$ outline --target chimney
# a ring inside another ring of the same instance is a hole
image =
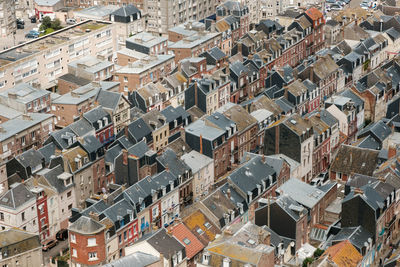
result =
[[[231,196],[231,191],[228,187],[227,192],[227,196],[230,200]]]
[[[202,137],[202,135],[200,135],[200,141],[199,139],[200,145],[200,152],[198,153],[202,154],[203,150]]]
[[[363,190],[359,188],[356,188],[353,190],[355,195],[359,194],[363,194],[365,192]]]
[[[31,116],[27,114],[23,114],[22,117],[23,120],[32,120],[32,117]]]
[[[99,222],[100,218],[99,220],[99,214],[95,212],[91,211],[90,213],[89,211],[89,217],[94,220],[98,222]]]
[[[123,157],[123,165],[127,165],[128,163],[128,151],[126,149],[122,149]]]

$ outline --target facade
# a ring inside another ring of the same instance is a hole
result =
[[[16,15],[15,6],[12,2],[6,1],[2,1],[0,4],[0,9],[2,13],[2,19],[0,25],[0,33],[2,38],[15,34],[16,30]]]
[[[68,68],[67,66],[70,61],[75,60],[88,55],[96,56],[100,55],[107,59],[111,59],[112,53],[115,49],[115,28],[111,23],[103,22],[87,21],[67,27],[60,30],[1,52],[0,57],[2,62],[0,68],[0,90],[6,90],[13,87],[20,82],[31,84],[39,84],[41,89],[49,89],[55,87],[57,78],[67,73]]]
[[[106,60],[101,56],[93,57],[95,56],[87,56],[80,59],[73,61],[68,64],[68,73],[72,74],[80,78],[92,81],[104,81],[112,79],[112,73],[114,70],[114,63],[110,62],[111,61]]]

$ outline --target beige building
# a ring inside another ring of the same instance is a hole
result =
[[[4,38],[5,37],[13,35],[16,30],[16,20],[15,5],[13,1],[4,0],[6,1],[0,1],[0,36]]]
[[[147,15],[148,13],[147,26],[147,31],[160,33],[161,34],[166,34],[169,28],[171,28],[179,24],[184,23],[190,20],[197,21],[201,20],[211,15],[215,14],[216,8],[220,1],[216,0],[196,0],[198,1],[186,0],[179,1],[163,0],[158,1],[150,0],[144,2]]]
[[[27,266],[42,266],[43,262],[42,247],[38,235],[33,234],[23,231],[16,229],[8,229],[10,230],[0,231],[0,241],[1,239],[0,248],[0,266],[12,267]],[[7,251],[7,253],[3,253],[3,251]]]
[[[112,23],[90,21],[86,21],[62,29],[58,31],[22,44],[4,51],[0,52],[0,91],[14,87],[18,83],[22,82],[39,85],[43,89],[55,88],[57,78],[67,73],[69,62],[89,55],[96,56],[102,56],[108,60],[112,60],[112,56],[115,49],[115,40],[116,36],[115,27]]]
[[[153,145],[152,149],[155,151],[158,151],[162,149],[168,145],[169,131],[169,125],[170,124],[166,123],[166,119],[165,116],[160,113],[157,109],[153,109],[145,114],[141,117],[150,128],[152,131]]]

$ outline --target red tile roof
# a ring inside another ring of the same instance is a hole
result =
[[[314,21],[318,20],[319,18],[323,18],[323,15],[321,11],[314,7],[311,8],[307,10],[306,9],[306,14]]]
[[[176,238],[185,246],[186,250],[186,255],[188,259],[192,258],[205,248],[204,247],[204,246],[196,237],[183,223],[179,223],[179,224],[171,226],[171,231],[173,236]],[[185,243],[184,239],[187,239],[191,242],[188,244]]]

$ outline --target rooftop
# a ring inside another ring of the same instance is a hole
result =
[[[150,55],[152,56],[147,56],[128,65],[123,67],[120,69],[115,72],[118,73],[139,74],[151,69],[168,61],[174,58],[174,55]]]
[[[166,37],[157,36],[147,32],[141,32],[136,34],[131,37],[127,38],[126,41],[128,43],[134,43],[150,48],[154,46],[164,42],[168,40],[167,39]]]

